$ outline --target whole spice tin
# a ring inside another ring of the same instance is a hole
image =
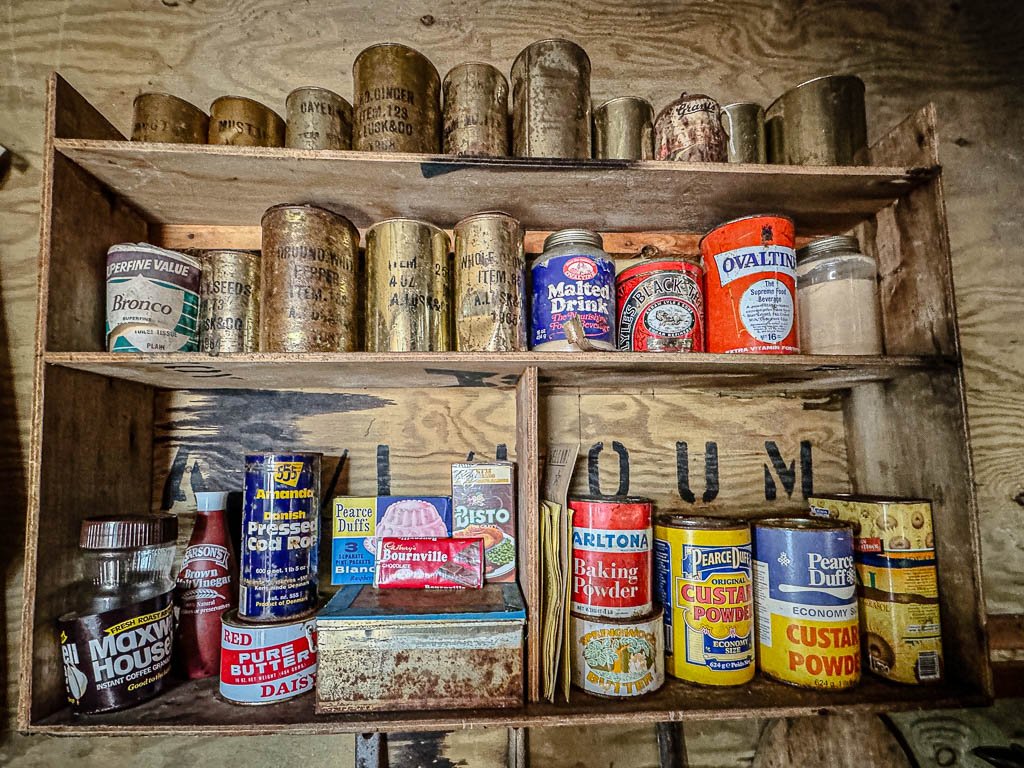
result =
[[[648,160],[653,157],[653,108],[649,102],[644,99],[636,97],[620,97],[605,102],[593,110],[593,157],[600,159]]]
[[[443,80],[443,150],[446,154],[501,157],[509,155],[508,84],[503,74],[489,63],[471,62],[458,65],[449,71]]]
[[[683,93],[679,98],[662,109],[655,122],[655,158],[659,160],[709,162],[727,162],[727,135],[721,121],[721,108],[715,100],[701,94],[690,95]]]
[[[249,98],[234,96],[224,96],[217,99],[211,104],[208,143],[221,145],[276,147],[284,147],[285,131],[285,121],[272,110],[261,103]]]
[[[234,250],[209,250],[201,254],[202,274],[200,286],[200,315],[199,330],[201,351],[215,354],[259,351],[260,258],[257,252]]]
[[[796,256],[794,248],[794,223],[789,217],[771,214],[747,216],[722,224],[709,232],[700,240],[700,250],[706,270],[707,350],[713,353],[791,354],[799,352],[796,316]]]
[[[398,43],[381,43],[362,50],[353,63],[354,99],[353,149],[366,151],[438,153],[441,147],[440,94],[440,78],[434,65],[418,51]]]
[[[223,615],[222,624],[219,695],[232,703],[248,705],[270,704],[289,699],[314,690],[318,665],[317,630],[315,617],[273,625],[255,625],[240,621],[235,611]]]
[[[360,233],[349,220],[338,214],[312,205],[278,205],[267,210],[262,217],[262,254],[260,316],[260,350],[266,352],[345,352],[355,350],[357,342],[357,300],[356,267]]]
[[[765,122],[765,110],[759,104],[752,102],[738,102],[722,107],[722,121],[728,135],[727,155],[729,163],[753,163],[762,164],[767,162]]]
[[[655,591],[665,611],[666,668],[670,675],[692,683],[719,686],[744,684],[752,679],[755,672],[750,527],[745,521],[666,514],[656,518],[654,530]]]
[[[853,532],[851,524],[832,521],[795,519],[768,519],[754,523],[754,575],[758,665],[764,674],[791,685],[816,689],[844,689],[854,686],[860,679],[860,645],[853,549]]]
[[[641,262],[622,271],[616,276],[617,312],[617,348],[621,351],[674,352],[704,352],[704,327],[703,270],[699,265],[679,259],[661,259]]]
[[[662,608],[658,608],[643,616],[625,619],[587,616],[574,612],[570,615],[572,652],[570,662],[572,684],[591,694],[614,698],[635,697],[656,691],[663,685],[665,670]]]
[[[454,330],[456,351],[523,351],[527,350],[525,308],[525,259],[523,245],[524,232],[518,220],[502,212],[484,212],[462,219],[454,227]]]
[[[367,290],[366,333],[367,351],[448,351],[451,343],[449,251],[450,239],[444,231],[426,222],[398,218],[378,222],[366,232]]]
[[[245,455],[245,482],[240,559],[240,595],[238,615],[243,620],[261,623],[289,621],[305,616],[315,609],[318,596],[318,562],[321,454],[312,453],[268,454]]]
[[[562,39],[549,39],[532,43],[519,53],[511,68],[513,107],[513,148],[515,157],[591,158],[591,101],[590,86],[591,64],[585,50],[575,43]]]
[[[867,140],[865,101],[865,86],[861,79],[852,75],[839,76],[835,75],[812,79],[787,91],[768,107],[766,114],[770,124],[769,161],[773,163],[807,165],[846,165],[863,163]]]
[[[652,609],[651,589],[652,505],[650,500],[642,497],[581,497],[568,500],[569,507],[574,511],[573,522],[571,609],[578,614],[601,617],[633,618],[649,614]]]
[[[347,150],[352,148],[352,133],[353,111],[348,101],[332,91],[315,85],[294,89],[286,98],[286,130],[285,147],[315,150],[325,149],[338,150]]]
[[[199,108],[184,100],[172,95],[163,93],[142,93],[133,100],[133,127],[131,141],[197,144],[205,144],[208,140],[209,116]]]

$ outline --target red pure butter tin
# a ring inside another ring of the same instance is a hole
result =
[[[573,511],[573,550],[571,611],[590,616],[629,618],[650,614],[652,610],[651,579],[652,506],[649,499],[638,497],[583,497],[569,500],[569,506]]]
[[[380,588],[411,588],[415,589],[448,588],[482,588],[484,575],[483,538],[442,539],[436,538],[412,538],[408,539],[383,537],[378,545],[374,586]]]
[[[231,611],[223,616],[221,635],[220,693],[223,698],[234,703],[251,705],[273,703],[286,700],[314,690],[318,663],[316,622],[314,617],[286,623],[260,625],[244,623],[238,620],[236,611]]]
[[[660,259],[641,262],[622,271],[616,278],[617,310],[617,349],[621,351],[656,352],[704,352],[704,332],[703,270],[699,265],[678,259]]]

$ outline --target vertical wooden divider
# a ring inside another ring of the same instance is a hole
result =
[[[539,501],[539,475],[538,418],[539,405],[538,382],[538,367],[526,367],[519,378],[516,387],[516,447],[518,482],[518,519],[517,532],[519,559],[519,582],[524,595],[527,613],[526,642],[526,693],[528,702],[540,701],[542,580],[541,575]]]

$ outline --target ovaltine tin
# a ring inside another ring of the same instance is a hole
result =
[[[752,102],[738,102],[722,107],[722,120],[728,135],[728,162],[733,163],[767,163],[765,121],[765,111],[759,104]]]
[[[670,352],[704,352],[704,327],[703,270],[699,265],[686,261],[674,259],[661,259],[641,262],[622,271],[616,276],[617,311],[617,348],[622,351]]]
[[[354,101],[353,149],[366,151],[439,153],[441,147],[440,92],[440,77],[434,65],[418,51],[398,43],[381,43],[362,50],[353,63]]]
[[[570,617],[572,650],[570,665],[572,683],[586,692],[596,695],[616,698],[640,696],[657,690],[664,684],[665,668],[663,641],[662,609],[659,607],[645,615],[627,619],[588,616],[573,612]]]
[[[367,293],[366,330],[366,347],[368,351],[448,351],[451,343],[450,300],[451,291],[448,258],[450,239],[444,231],[426,222],[399,218],[378,222],[366,232]]]
[[[260,350],[266,352],[346,352],[355,350],[357,342],[356,312],[357,308],[356,265],[360,234],[349,220],[338,214],[312,205],[278,205],[267,210],[262,217],[262,249],[260,339]]]
[[[594,158],[605,159],[650,160],[653,156],[653,109],[650,103],[639,97],[620,97],[605,102],[593,110],[593,130]]]
[[[525,351],[527,347],[525,305],[525,259],[523,247],[523,230],[518,220],[502,212],[484,212],[463,219],[454,226],[454,330],[456,351]]]
[[[207,143],[209,116],[196,106],[173,95],[162,93],[142,93],[133,100],[133,120],[132,141],[201,144]]]
[[[658,516],[654,529],[655,592],[665,610],[666,667],[669,674],[692,683],[707,685],[739,685],[750,681],[754,675],[753,600],[751,574],[751,535],[748,523],[727,519],[666,514]]]
[[[314,690],[318,665],[316,617],[274,625],[254,625],[240,621],[234,611],[223,616],[219,689],[222,697],[233,703],[251,705],[277,703]]]
[[[280,147],[284,145],[285,133],[285,121],[271,109],[252,99],[234,96],[225,96],[217,99],[211,104],[208,143],[241,146]]]
[[[591,64],[586,52],[577,44],[563,39],[549,39],[533,43],[518,54],[511,68],[513,104],[513,152],[518,157],[591,158],[591,101],[590,86]]]
[[[769,519],[754,523],[754,574],[758,664],[763,674],[796,686],[823,689],[843,689],[851,687],[859,681],[861,672],[857,598],[853,554],[853,530],[850,524],[831,521],[794,519]]]
[[[353,110],[348,101],[328,89],[313,86],[294,89],[286,98],[286,130],[285,147],[316,150],[322,149],[343,150],[351,149]]]
[[[245,485],[240,556],[240,594],[238,617],[246,621],[271,623],[297,619],[315,610],[318,594],[318,561],[321,455],[312,453],[254,454],[245,456]]]
[[[773,163],[811,165],[846,165],[863,163],[867,140],[865,101],[865,86],[861,79],[852,75],[838,76],[834,75],[812,79],[787,91],[767,108],[766,115],[770,124],[769,161]]]
[[[259,351],[260,255],[254,252],[235,250],[210,250],[201,254],[202,276],[200,287],[200,350],[210,354]]]
[[[489,63],[471,62],[454,66],[445,77],[442,85],[443,97],[443,150],[446,154],[501,157],[508,155],[508,84],[503,74]]]
[[[708,162],[725,162],[727,158],[727,135],[721,121],[721,108],[715,100],[701,94],[688,95],[684,92],[680,98],[664,107],[655,121],[655,158],[659,160]]]
[[[794,248],[794,223],[789,217],[769,214],[744,217],[722,224],[705,235],[699,243],[706,271],[707,351],[715,353],[798,354],[795,292],[796,286],[796,256]]]
[[[633,618],[649,614],[652,609],[651,589],[652,507],[650,500],[642,497],[582,497],[569,500],[568,505],[574,511],[573,526],[571,610],[583,615],[604,617]]]

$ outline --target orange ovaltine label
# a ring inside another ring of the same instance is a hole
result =
[[[774,215],[757,215],[728,222],[710,231],[699,243],[706,276],[705,296],[707,311],[707,351],[714,353],[792,354],[799,352],[796,316],[796,259],[793,221],[787,217]]]

